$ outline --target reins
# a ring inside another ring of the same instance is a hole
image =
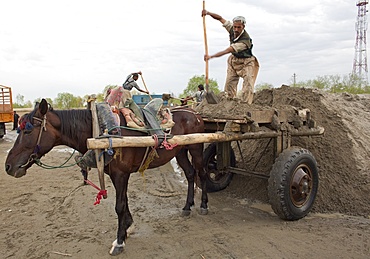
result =
[[[39,152],[40,148],[40,144],[43,131],[47,131],[46,126],[47,121],[46,114],[45,114],[42,119],[35,117],[31,118],[37,121],[38,121],[42,124],[41,125],[36,145],[32,154],[30,154],[28,161],[23,165],[19,167],[23,168],[27,166],[32,162],[35,162],[35,164],[42,168],[47,169],[68,168],[76,165],[84,159],[82,158],[78,161],[74,163],[67,165],[65,164],[71,159],[74,154],[76,150],[73,151],[71,155],[65,162],[58,166],[54,166],[45,164],[41,162],[41,160],[37,158],[37,153]],[[138,129],[122,126],[116,126],[108,130],[111,130],[115,128],[121,128],[136,131],[149,132],[154,129]],[[193,111],[185,110],[187,109],[177,108],[179,109],[174,109],[170,112],[187,112],[194,113]],[[174,147],[167,145],[166,141],[165,140],[164,147],[168,150],[170,150]],[[145,157],[144,155],[144,159],[145,161]]]
[[[36,117],[32,117],[32,119],[33,119],[40,122],[42,124],[41,125],[36,145],[33,152],[29,157],[27,163],[19,167],[23,168],[30,164],[30,163],[34,161],[36,165],[37,165],[42,168],[47,169],[51,169],[64,168],[71,167],[79,163],[81,161],[78,161],[75,163],[69,165],[65,165],[72,157],[74,154],[76,150],[73,150],[72,154],[71,155],[65,162],[58,166],[52,166],[42,163],[40,159],[37,158],[37,154],[40,150],[40,144],[43,131],[47,131],[46,126],[47,121],[46,116],[45,114],[42,119]]]
[[[70,156],[65,162],[58,166],[53,166],[42,163],[40,159],[33,159],[35,160],[35,164],[42,168],[47,169],[51,169],[66,168],[71,167],[76,165],[83,160],[82,158],[78,161],[74,163],[67,165],[65,165],[73,156],[74,155],[76,150],[74,149]]]

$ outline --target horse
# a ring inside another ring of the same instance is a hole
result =
[[[36,103],[33,111],[22,118],[19,134],[6,159],[5,166],[7,174],[17,178],[24,176],[29,168],[39,159],[47,153],[54,147],[60,145],[67,145],[83,154],[88,151],[86,140],[92,137],[92,112],[88,109],[54,110],[43,98],[40,103]],[[112,255],[117,255],[123,252],[127,236],[127,230],[134,222],[128,206],[128,183],[130,174],[138,171],[146,152],[146,148],[132,147],[121,147],[119,156],[114,157],[112,161],[104,167],[104,171],[110,178],[116,191],[116,201],[115,208],[118,218],[118,224],[117,235],[109,252]],[[189,215],[194,204],[194,182],[196,174],[200,177],[202,194],[199,214],[208,214],[208,198],[206,190],[206,175],[203,166],[203,143],[172,147],[172,151],[161,148],[157,149],[158,156],[150,163],[149,168],[155,168],[165,164],[175,157],[179,166],[183,169],[188,183],[186,203],[182,210],[182,215]],[[190,109],[182,108],[172,109],[174,125],[171,131],[172,135],[181,135],[204,132],[204,123],[200,115]],[[120,114],[121,136],[147,136],[147,133],[127,129],[122,114]],[[188,153],[193,157],[190,162]]]

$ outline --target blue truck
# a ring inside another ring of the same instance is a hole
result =
[[[162,95],[158,95],[154,94],[152,95],[133,95],[132,98],[136,104],[140,107],[144,107],[151,99],[150,96],[154,99],[154,98],[158,98],[162,99]],[[168,100],[164,100],[163,103],[164,106],[168,105]]]

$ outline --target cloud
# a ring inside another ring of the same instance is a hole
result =
[[[55,98],[60,92],[69,92],[77,96],[102,92],[107,84],[122,84],[128,73],[141,70],[149,90],[158,94],[168,92],[179,94],[186,88],[189,79],[196,75],[205,74],[203,24],[201,15],[202,1],[194,0],[184,1],[162,0],[121,1],[117,0],[104,1],[68,0],[60,2],[41,0],[28,1],[27,0],[2,2],[2,14],[0,23],[7,25],[0,28],[0,84],[13,86],[13,94],[23,94],[27,101],[42,97]],[[320,75],[351,73],[354,54],[355,34],[355,27],[357,8],[353,2],[343,0],[303,1],[284,0],[280,1],[262,0],[255,0],[244,2],[232,0],[206,0],[206,9],[221,15],[226,19],[231,19],[238,14],[247,18],[247,29],[253,40],[254,46],[253,50],[261,65],[257,83],[266,82],[278,86],[289,83],[295,73],[300,80],[312,79]],[[215,53],[228,47],[228,34],[220,23],[207,16],[206,21],[207,42],[210,54]],[[209,77],[217,81],[222,90],[226,75],[226,56],[210,60]]]

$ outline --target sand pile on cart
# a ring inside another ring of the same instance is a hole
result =
[[[355,215],[370,216],[370,203],[369,199],[370,187],[370,95],[331,94],[314,89],[306,89],[283,86],[281,88],[262,90],[256,94],[254,105],[249,105],[239,100],[227,99],[220,95],[221,103],[214,105],[202,104],[196,109],[210,117],[231,117],[235,115],[243,115],[248,109],[271,108],[282,109],[288,105],[301,109],[307,108],[311,110],[312,116],[318,125],[326,128],[323,136],[293,138],[292,144],[306,148],[315,156],[319,167],[319,190],[312,212],[337,212]],[[266,139],[259,140],[244,140],[241,145],[244,162],[239,153],[235,144],[234,148],[237,159],[238,167],[250,169],[268,174],[274,161],[272,150],[273,143]],[[268,202],[267,187],[267,181],[262,179],[248,177],[239,175],[235,175],[230,185],[225,191],[239,197],[246,197],[252,201]]]

